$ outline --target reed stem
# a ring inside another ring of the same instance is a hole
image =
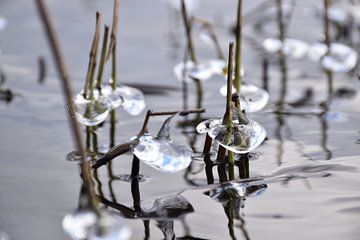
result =
[[[105,64],[106,53],[108,41],[109,26],[105,25],[104,30],[102,45],[100,60],[97,77],[96,87],[101,93],[101,89],[103,77],[103,73]]]
[[[242,47],[241,49],[242,41],[242,0],[238,0],[237,18],[236,35],[236,41],[235,60],[235,85],[236,91],[240,96],[241,86],[241,80],[242,82],[241,75],[241,59]],[[241,106],[240,109],[241,111]]]
[[[90,99],[93,100],[94,98],[94,75],[96,67],[96,63],[98,47],[99,37],[100,32],[101,14],[98,12],[96,12],[96,27],[94,35],[90,52],[89,57],[88,71],[87,72],[86,77],[83,94],[84,98],[87,98],[87,93],[89,87],[90,90]]]
[[[233,61],[234,43],[230,41],[229,48],[228,64],[227,81],[227,92],[226,107],[226,111],[222,122],[226,122],[227,127],[227,131],[226,136],[227,140],[226,144],[229,144],[233,130],[232,117],[232,79],[233,65]],[[229,179],[232,180],[235,178],[234,171],[234,154],[232,151],[228,151],[229,171]]]
[[[60,76],[61,81],[64,94],[65,95],[66,103],[69,108],[69,115],[68,115],[71,125],[73,137],[77,146],[77,148],[81,155],[81,167],[84,184],[88,192],[90,201],[90,206],[93,210],[99,214],[98,207],[98,203],[94,191],[89,162],[86,159],[86,154],[83,145],[83,141],[81,135],[80,129],[76,120],[75,115],[75,108],[74,104],[72,100],[72,88],[71,83],[67,69],[65,64],[57,37],[52,24],[51,19],[46,6],[43,0],[35,0],[41,18],[43,23],[46,30],[47,35],[56,64],[57,70]]]
[[[118,28],[118,24],[119,6],[119,0],[114,0],[113,14],[112,29],[112,30],[110,38],[110,42],[106,58],[108,60],[113,52],[113,48],[115,48],[116,38]]]

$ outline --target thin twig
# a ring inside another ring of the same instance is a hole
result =
[[[97,78],[96,87],[100,92],[101,90],[102,82],[104,66],[105,65],[106,49],[107,51],[108,37],[109,27],[106,25],[105,24],[104,30],[102,46],[100,61],[98,71]]]
[[[72,91],[71,82],[69,76],[62,54],[58,40],[51,21],[50,16],[46,7],[43,0],[36,0],[37,7],[41,18],[42,19],[55,60],[57,69],[61,80],[63,91],[65,95],[66,101],[69,108],[69,119],[71,123],[72,131],[78,150],[81,155],[81,164],[82,174],[85,186],[88,191],[90,202],[91,207],[97,212],[97,203],[93,187],[93,184],[90,171],[90,166],[88,161],[86,161],[86,154],[84,150],[80,129],[77,122],[75,118],[75,107],[72,100]]]
[[[113,51],[113,48],[115,48],[116,38],[118,28],[118,24],[119,6],[119,2],[118,0],[114,0],[113,15],[112,30],[110,38],[110,42],[107,55],[106,57],[107,61],[110,57]]]
[[[241,55],[242,49],[241,51],[242,39],[242,0],[238,0],[237,18],[236,37],[236,43],[235,62],[235,87],[238,94],[240,94],[241,82]]]
[[[93,98],[93,91],[94,75],[96,67],[96,62],[98,47],[100,30],[101,16],[100,12],[96,12],[96,27],[94,35],[90,52],[89,57],[88,71],[87,72],[86,77],[83,94],[84,98],[87,98],[87,93],[89,87],[90,89],[90,98]]]

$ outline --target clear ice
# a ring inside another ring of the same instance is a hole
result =
[[[76,110],[76,117],[79,123],[80,123],[87,126],[95,126],[99,124],[105,120],[108,115],[110,111],[111,107],[109,100],[107,98],[98,95],[98,91],[96,94],[94,91],[94,99],[92,100],[84,98],[82,93],[79,93],[75,98],[74,102]]]
[[[267,38],[263,43],[263,47],[267,52],[272,53],[277,53],[281,51],[286,55],[290,56],[296,59],[300,59],[306,56],[307,52],[308,52],[309,46],[308,44],[300,40],[288,38],[284,39],[284,42],[277,38]]]
[[[216,124],[213,128],[212,126],[208,133],[211,138],[215,139],[217,143],[218,143],[225,148],[235,153],[244,154],[242,153],[247,153],[253,150],[261,144],[265,140],[266,134],[265,128],[256,122],[257,121],[250,120],[247,124],[239,124],[233,121],[232,133],[228,133],[226,125],[220,124]]]
[[[133,149],[133,153],[142,161],[152,167],[161,171],[170,173],[174,173],[182,170],[186,168],[190,165],[192,158],[192,150],[188,147],[184,145],[176,143],[171,140],[169,135],[172,116],[167,119],[164,123],[158,134],[155,138],[149,133],[145,134],[139,138],[139,142]]]
[[[269,96],[268,92],[256,86],[251,84],[243,83],[240,90],[240,100],[243,111],[244,110],[247,112],[255,112],[259,111],[264,108],[269,100]],[[220,90],[220,94],[224,96],[228,95],[227,94],[227,87],[225,84]],[[232,92],[235,94],[236,90],[233,86]]]
[[[325,43],[316,43],[311,46],[309,50],[308,56],[311,60],[316,61],[320,61],[324,69],[337,73],[345,73],[350,71],[356,66],[357,60],[357,53],[351,48],[343,44],[337,43],[330,43],[330,50],[328,54],[327,53],[328,49]]]

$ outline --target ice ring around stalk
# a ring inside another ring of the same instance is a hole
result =
[[[269,95],[267,91],[256,86],[251,84],[243,83],[240,90],[240,100],[243,111],[244,110],[247,112],[255,112],[259,111],[265,107],[269,100]],[[227,93],[227,87],[225,84],[224,86],[220,88],[220,94],[226,97]],[[236,93],[236,90],[233,86],[232,93]]]
[[[350,71],[356,66],[357,60],[357,53],[351,48],[343,44],[337,43],[330,43],[330,50],[327,54],[328,49],[325,43],[316,43],[311,46],[309,50],[308,56],[311,60],[316,61],[320,61],[324,69],[337,73],[345,73]]]
[[[231,135],[228,133],[226,125],[214,125],[208,133],[210,137],[216,140],[220,145],[229,150],[235,153],[241,154],[250,152],[260,145],[265,139],[266,135],[266,131],[263,126],[262,126],[255,121],[249,119],[247,124],[235,124],[233,121],[233,127]]]
[[[217,187],[210,190],[209,192],[209,196],[214,200],[218,202],[225,202],[230,200],[235,199],[246,197],[256,197],[261,195],[267,190],[267,186],[266,184],[254,185],[249,185],[248,183],[244,182],[236,183],[238,182],[231,182],[233,183],[229,183],[223,184]]]
[[[267,52],[272,53],[276,53],[280,51],[281,51],[286,55],[290,56],[296,59],[300,59],[306,56],[309,46],[307,43],[300,40],[288,38],[284,39],[283,43],[280,39],[274,38],[269,38],[263,41],[263,47]]]
[[[99,124],[105,120],[108,115],[110,111],[111,107],[110,103],[108,99],[104,97],[99,95],[98,91],[94,91],[94,99],[88,99],[83,96],[82,92],[77,95],[74,100],[76,111],[75,115],[78,122],[84,125],[89,126],[95,126]]]

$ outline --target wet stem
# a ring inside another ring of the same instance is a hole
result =
[[[187,43],[187,47],[190,54],[191,60],[195,64],[197,64],[196,56],[193,45],[192,38],[191,30],[191,26],[187,13],[185,2],[186,1],[182,0],[181,3],[181,11],[186,33]],[[193,78],[194,82],[195,82],[197,97],[197,108],[201,108],[203,93],[201,81],[198,79]],[[197,121],[200,121],[200,114],[197,114]]]
[[[242,0],[238,0],[237,18],[236,37],[236,43],[235,62],[235,87],[238,95],[239,94],[240,96],[241,84],[242,81],[240,72],[241,70],[241,57],[242,31]],[[237,106],[241,111],[240,101],[238,102],[239,106]]]
[[[102,45],[100,60],[97,77],[96,87],[100,93],[101,91],[102,82],[103,76],[103,72],[106,58],[106,54],[108,41],[108,37],[109,27],[106,25],[105,24],[104,31]]]
[[[99,213],[98,202],[94,191],[89,162],[86,159],[86,154],[83,145],[80,129],[76,120],[76,119],[71,116],[75,116],[75,107],[72,98],[72,89],[71,82],[69,78],[69,74],[64,61],[58,40],[58,38],[55,32],[53,25],[51,21],[50,15],[45,4],[42,0],[36,0],[37,7],[41,18],[43,22],[46,32],[56,64],[57,69],[60,76],[61,81],[64,94],[66,99],[66,103],[69,107],[69,119],[71,123],[72,130],[74,139],[78,149],[81,155],[81,163],[82,177],[89,196],[90,202],[90,206],[98,215]]]
[[[223,118],[223,122],[226,123],[227,129],[227,131],[225,137],[225,144],[230,144],[233,131],[232,130],[233,126],[232,121],[233,117],[232,116],[232,79],[233,65],[233,61],[234,43],[230,41],[229,48],[228,66],[227,81],[227,91],[226,106],[226,110]],[[229,178],[230,180],[234,180],[235,176],[234,175],[234,154],[232,151],[228,151],[229,171]]]

